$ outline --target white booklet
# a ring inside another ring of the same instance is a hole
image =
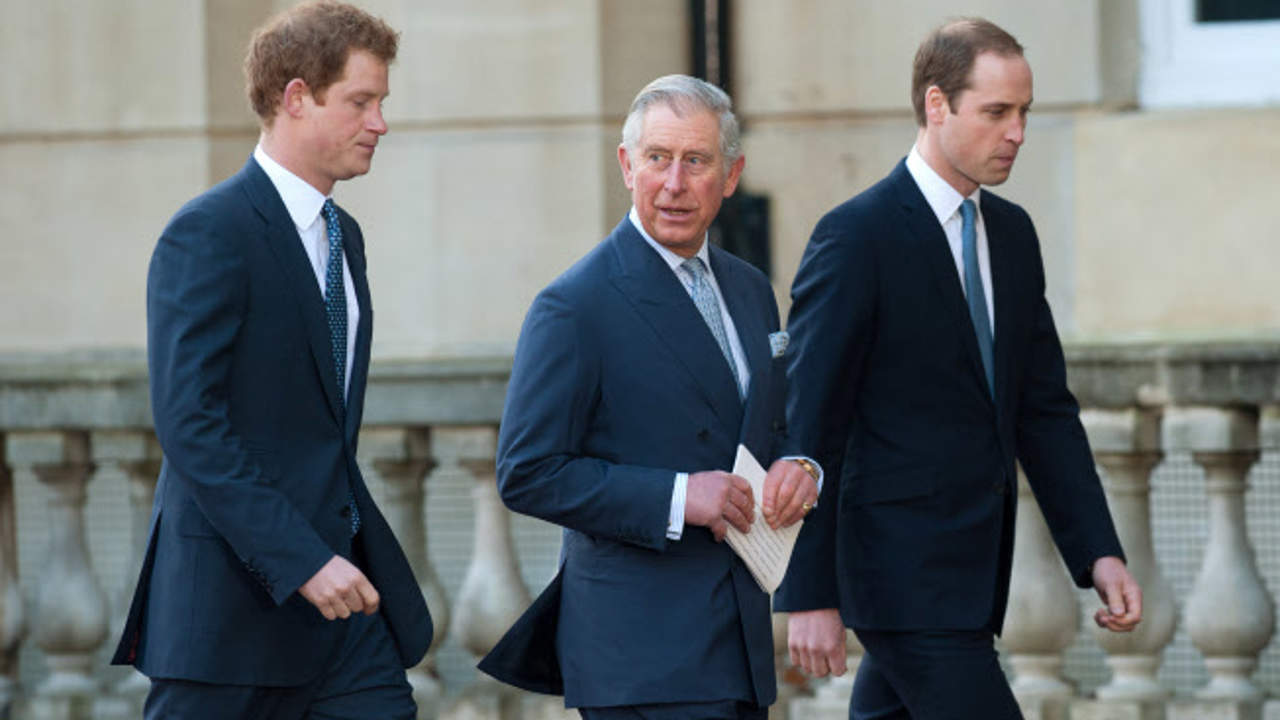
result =
[[[726,537],[730,546],[741,558],[761,588],[768,594],[772,594],[783,579],[798,535],[803,524],[803,519],[790,526],[774,530],[765,521],[761,504],[766,472],[746,447],[740,444],[732,473],[747,480],[752,489],[755,506],[754,520],[749,533],[743,534],[730,525]]]

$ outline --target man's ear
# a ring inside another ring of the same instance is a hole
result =
[[[633,190],[633,170],[631,166],[631,159],[624,144],[620,144],[617,149],[618,159],[623,175],[624,183],[628,190]]]
[[[947,97],[938,86],[932,85],[926,90],[925,97],[925,111],[927,120],[931,123],[936,124],[940,124],[943,120],[945,116],[950,110],[950,104]]]
[[[305,81],[300,78],[294,78],[285,87],[282,100],[282,110],[295,119],[301,117],[305,107],[306,100],[311,97],[310,90]]]
[[[745,165],[745,156],[740,155],[730,167],[722,197],[729,198],[735,191]]]

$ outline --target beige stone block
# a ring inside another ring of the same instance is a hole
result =
[[[689,4],[686,0],[646,0],[642,3],[631,0],[602,0],[599,4],[601,33],[600,54],[602,90],[601,95],[602,109],[607,115],[620,117],[626,113],[635,95],[650,81],[663,75],[675,73],[688,73],[693,65],[691,54]]]
[[[1280,179],[1280,139],[1273,130],[1280,121],[1280,109],[1238,110],[1228,111],[1172,111],[1083,117],[1078,118],[1075,177],[1076,323],[1082,334],[1101,337],[1134,336],[1172,337],[1192,335],[1228,337],[1280,330],[1280,303],[1275,302],[1275,268],[1280,266],[1280,244],[1270,241],[1278,232],[1274,189]]]
[[[1261,704],[1225,700],[1219,701],[1206,701],[1174,700],[1167,705],[1166,720],[1262,720],[1263,716]]]
[[[396,0],[375,0],[363,6],[381,16],[401,32],[401,51],[390,76],[391,94],[386,112],[390,121],[496,118],[573,117],[599,113],[601,92],[600,5],[593,0],[448,0],[429,3],[407,3]]]
[[[4,227],[10,243],[21,244],[23,252],[8,252],[0,268],[0,285],[9,297],[21,299],[0,311],[0,335],[7,351],[50,351],[99,347],[142,347],[145,341],[145,281],[150,254],[166,222],[183,203],[206,188],[207,145],[202,138],[161,138],[111,141],[0,143],[0,227]]]
[[[885,176],[909,150],[914,138],[914,126],[906,116],[897,119],[859,122],[826,121],[762,122],[754,124],[744,136],[745,169],[740,187],[770,197],[773,283],[784,318],[789,305],[789,291],[806,244],[815,225],[824,214]]]
[[[0,132],[42,133],[72,131],[100,131],[202,125],[206,106],[204,64],[203,3],[130,0],[95,2],[88,0],[51,0],[39,2],[6,3],[0,29],[0,67],[7,68],[0,80]]]
[[[1264,703],[1263,707],[1262,716],[1263,720],[1280,720],[1280,700],[1269,700]]]
[[[601,178],[603,129],[589,127],[478,131],[394,132],[382,140],[370,175],[337,185],[334,196],[360,221],[365,237],[375,314],[374,355],[379,358],[511,354],[526,310],[536,293],[602,239],[612,227],[601,222],[605,186],[622,181],[617,174]]]
[[[911,64],[918,45],[930,30],[959,12],[954,4],[938,0],[887,3],[870,0],[800,0],[784,3],[756,0],[735,5],[735,63],[740,105],[749,113],[791,113],[901,110],[909,107]],[[987,17],[1015,35],[1024,46],[1035,75],[1035,101],[1042,104],[1089,103],[1099,100],[1099,13],[1094,2],[1067,2],[1022,3],[1015,0],[983,0],[965,5],[963,14]]]
[[[1165,701],[1109,700],[1081,700],[1070,701],[1069,715],[1070,720],[1166,720],[1165,711]]]
[[[281,0],[266,3],[262,0],[211,0],[205,4],[203,16],[203,29],[206,51],[204,80],[207,88],[209,125],[218,128],[231,128],[256,127],[258,121],[249,104],[243,70],[243,64],[253,30],[266,21],[274,12],[292,4]]]

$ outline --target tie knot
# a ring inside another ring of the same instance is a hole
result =
[[[972,199],[967,198],[962,202],[961,209],[963,222],[967,224],[972,223],[975,217],[976,211],[976,205]]]
[[[326,198],[321,210],[322,213],[325,218],[327,223],[337,223],[337,216],[336,207],[331,198]]]
[[[683,261],[682,266],[694,280],[702,279],[707,273],[706,267],[701,258],[696,256]]]

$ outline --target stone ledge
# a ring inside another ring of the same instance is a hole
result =
[[[1169,405],[1280,406],[1280,340],[1253,341],[1068,345],[1065,350],[1070,385],[1082,406],[1099,408],[1160,407]],[[142,428],[151,426],[144,352],[129,349],[51,354],[0,355],[0,429],[83,428]],[[409,361],[376,361],[372,367],[366,401],[365,425],[493,424],[499,421],[512,360],[503,356]]]

